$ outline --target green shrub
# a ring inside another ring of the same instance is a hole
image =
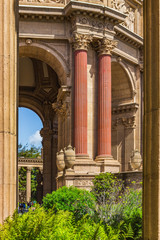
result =
[[[123,234],[130,239],[141,239],[142,233],[142,191],[129,188],[124,189],[123,182],[115,177],[112,173],[104,173],[95,177],[93,181],[94,185],[91,192],[95,195],[97,201],[96,210],[96,217],[108,226],[110,226],[112,230],[117,229],[121,230],[116,234],[122,235],[121,237],[122,239]],[[120,227],[119,223],[123,223]],[[107,234],[108,236],[108,231]]]
[[[97,201],[99,205],[109,204],[112,203],[116,202],[121,195],[123,190],[123,181],[117,178],[114,174],[110,173],[102,173],[94,177],[93,183],[92,192],[96,198]]]
[[[119,240],[117,239],[126,240],[126,236],[131,236],[132,232],[131,229],[127,228],[123,223],[118,225],[119,226],[115,229],[110,226],[99,223],[95,223],[92,219],[87,216],[83,216],[79,221],[76,221],[73,213],[66,211],[59,211],[55,214],[53,210],[54,209],[50,209],[46,212],[43,207],[40,207],[37,205],[35,210],[30,209],[29,212],[22,215],[20,215],[15,212],[12,218],[10,217],[5,221],[4,225],[0,227],[0,239],[5,240],[36,240],[34,239],[41,240],[101,240]]]
[[[94,195],[90,192],[86,190],[82,190],[75,187],[70,187],[68,188],[64,186],[65,187],[60,188],[56,191],[54,191],[50,194],[47,194],[46,197],[43,198],[43,207],[47,210],[53,208],[54,208],[55,213],[56,212],[60,210],[66,211],[73,212],[77,220],[81,218],[83,216],[87,214],[90,216],[93,216],[95,209],[95,199]]]
[[[42,240],[46,239],[53,240],[97,240],[138,240],[142,239],[142,191],[140,191],[128,188],[124,191],[123,186],[123,182],[118,180],[111,174],[102,174],[96,177],[95,184],[91,193],[87,191],[78,189],[74,187],[63,187],[59,189],[51,194],[47,194],[43,201],[43,206],[36,205],[34,212],[31,208],[27,214],[19,215],[16,210],[12,217],[7,218],[3,226],[0,227],[0,239],[5,240],[9,240],[24,239],[28,240],[37,239]]]

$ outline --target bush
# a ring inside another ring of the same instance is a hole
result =
[[[81,190],[74,187],[63,187],[59,189],[51,194],[47,194],[43,201],[43,206],[36,205],[35,212],[31,208],[27,214],[19,215],[16,211],[13,216],[8,218],[3,226],[0,227],[0,239],[5,240],[27,239],[30,240],[35,239],[74,240],[90,240],[94,239],[101,240],[138,240],[142,239],[142,191],[138,191],[133,189],[128,188],[124,191],[123,186],[123,182],[115,178],[114,175],[106,173],[96,177],[94,181],[95,184],[92,190],[92,193],[85,190]]]
[[[97,175],[93,181],[94,186],[92,188],[92,192],[96,198],[97,201],[99,205],[108,204],[116,202],[121,195],[124,188],[123,185],[123,181],[117,178],[114,174],[108,173],[102,173],[98,175]]]
[[[72,212],[77,220],[81,219],[81,217],[87,214],[90,216],[93,216],[95,209],[95,198],[93,194],[91,192],[84,190],[79,189],[75,187],[70,187],[68,188],[64,186],[65,187],[60,188],[56,191],[54,191],[50,194],[47,194],[43,199],[43,207],[47,210],[53,208],[54,208],[55,213],[56,212],[60,210]]]
[[[99,223],[95,223],[92,219],[87,216],[83,216],[80,221],[76,221],[73,213],[66,211],[59,211],[55,214],[53,209],[50,209],[46,212],[43,207],[39,207],[38,204],[33,212],[30,208],[29,212],[22,215],[20,215],[15,212],[12,218],[10,217],[5,221],[4,225],[0,227],[0,239],[5,240],[36,240],[72,240],[115,240],[122,239],[120,240],[132,239],[132,231],[126,226],[122,223],[115,229],[105,224]],[[125,237],[130,236],[130,239]]]

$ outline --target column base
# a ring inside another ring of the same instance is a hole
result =
[[[97,166],[95,161],[88,156],[90,155],[76,155],[76,158],[74,166],[74,170],[76,174],[83,174],[94,173],[92,174],[96,173],[99,173],[99,167]]]
[[[119,164],[118,160],[115,160],[112,155],[100,155],[96,157],[95,161],[100,164],[101,164],[101,171],[103,172],[107,172],[116,173],[120,172],[120,162]]]
[[[76,155],[76,159],[85,159],[89,158],[89,155],[87,154],[76,154],[75,157]]]

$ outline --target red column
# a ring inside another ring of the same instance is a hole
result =
[[[98,117],[98,158],[102,158],[111,157],[111,56],[106,54],[104,55],[100,55],[99,58],[99,102],[98,100],[99,107],[98,112],[99,110]]]
[[[75,143],[76,155],[87,155],[87,51],[85,50],[76,50],[75,53],[75,110]]]

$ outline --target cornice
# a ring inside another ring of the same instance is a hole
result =
[[[24,19],[35,20],[35,19],[42,20],[64,20],[64,18],[73,17],[74,15],[78,15],[81,14],[87,16],[87,15],[94,18],[98,19],[99,18],[105,18],[109,21],[113,22],[114,24],[118,24],[124,21],[126,15],[111,8],[102,5],[84,2],[74,1],[70,1],[66,6],[62,7],[53,7],[29,5],[20,5],[19,8],[19,13],[20,19]]]
[[[121,25],[117,25],[119,26],[115,26],[114,31],[116,32],[116,36],[119,40],[123,40],[122,41],[127,43],[128,44],[133,46],[134,47],[139,48],[143,46],[143,38],[136,34],[132,32],[123,26]]]
[[[18,163],[19,165],[27,163],[28,164],[43,164],[43,159],[39,158],[27,158],[19,157],[18,159]]]
[[[125,104],[114,107],[112,107],[112,114],[115,114],[113,115],[117,114],[121,114],[126,113],[133,112],[135,113],[139,107],[139,104],[135,103],[131,103],[129,104]]]

